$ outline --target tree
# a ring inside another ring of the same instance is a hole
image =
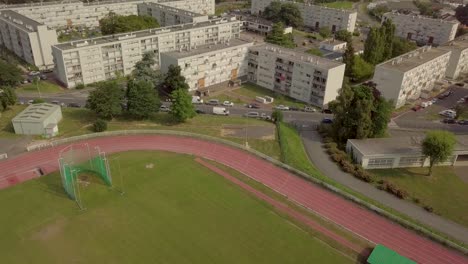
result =
[[[124,94],[123,91],[116,81],[108,81],[100,85],[94,90],[90,92],[86,105],[86,109],[87,108],[93,111],[100,117],[106,119],[111,119],[117,115],[121,114]]]
[[[151,114],[157,111],[161,105],[159,99],[156,94],[154,87],[152,83],[146,80],[133,80],[128,82],[127,87],[127,112],[132,116],[139,119],[143,118],[147,118],[151,116]]]
[[[0,60],[0,86],[14,86],[21,82],[23,79],[21,70],[17,67],[7,63],[2,60]]]
[[[1,111],[3,111],[7,109],[8,107],[16,104],[17,98],[16,94],[13,88],[9,87],[0,87],[0,101]]]
[[[37,98],[33,100],[32,104],[36,104],[45,103],[45,100],[41,98]]]
[[[137,80],[142,80],[147,81],[153,84],[153,88],[154,87],[158,84],[161,77],[159,73],[154,69],[155,63],[156,65],[155,58],[155,54],[152,52],[147,52],[143,54],[142,60],[138,61],[135,65],[135,69],[133,71],[133,77]]]
[[[296,46],[295,45],[292,34],[288,33],[289,34],[284,34],[284,28],[283,23],[279,22],[273,24],[272,31],[266,36],[265,41],[269,43],[278,45],[284,47],[289,48],[293,48]]]
[[[349,77],[349,78],[353,79],[354,77],[353,71],[355,66],[355,53],[353,45],[351,41],[349,42],[347,42],[347,46],[344,54],[343,55],[343,63],[345,63],[345,76]]]
[[[170,94],[175,90],[180,89],[188,90],[190,88],[189,87],[184,76],[181,75],[181,70],[180,66],[172,65],[170,65],[167,72],[164,80],[162,84],[161,85],[161,89],[163,93]]]
[[[152,28],[156,28],[160,26],[157,20],[150,16],[142,16],[132,15],[126,16],[118,15],[113,12],[109,12],[105,17],[99,20],[101,31],[103,35],[107,35],[128,32],[142,30]]]
[[[375,67],[371,64],[365,61],[361,56],[357,55],[354,56],[352,71],[352,78],[354,82],[361,82],[368,79],[372,77],[374,70]]]
[[[272,120],[276,123],[282,122],[283,120],[283,112],[279,110],[274,110],[272,114]]]
[[[401,55],[413,50],[417,48],[417,47],[416,43],[397,37],[394,37],[392,41],[393,42],[392,47],[392,53],[391,57],[393,58]]]
[[[185,122],[187,119],[192,118],[196,115],[195,109],[192,103],[192,99],[187,89],[175,89],[171,94],[173,101],[170,112],[175,119],[179,122]]]
[[[323,27],[319,29],[319,34],[324,38],[329,38],[332,34],[331,29],[330,29],[327,27]]]
[[[430,162],[429,167],[429,176],[433,175],[432,174],[432,169],[435,164],[442,162],[448,159],[452,155],[456,141],[453,133],[446,131],[429,131],[426,136],[422,143],[422,152],[424,156],[428,157]]]
[[[464,5],[459,5],[455,10],[455,16],[459,22],[466,26],[468,26],[468,4]]]
[[[107,121],[102,119],[97,119],[93,125],[93,131],[96,132],[102,132],[106,130],[107,130]]]
[[[387,19],[382,23],[381,30],[382,37],[384,42],[383,43],[384,49],[383,47],[382,61],[388,60],[392,57],[393,45],[393,40],[395,32],[396,29],[394,24],[392,23],[391,19]]]
[[[350,41],[351,43],[352,41],[352,33],[349,32],[349,31],[342,29],[344,30],[340,30],[335,33],[335,38],[338,40],[347,42],[349,46]]]
[[[303,24],[303,20],[302,15],[298,6],[294,3],[283,3],[279,1],[272,1],[270,5],[266,7],[264,12],[263,17],[274,22],[281,22],[288,26],[297,27],[301,27]]]
[[[282,5],[282,3],[278,1],[272,1],[265,9],[263,13],[263,17],[265,17],[265,18],[276,22],[280,21],[280,16]]]
[[[464,104],[457,104],[455,107],[456,117],[454,118],[458,119],[462,116],[464,116],[468,109],[468,106],[467,105],[463,103]]]
[[[383,58],[385,48],[384,41],[385,40],[383,34],[382,34],[380,29],[373,26],[370,30],[364,46],[364,48],[363,59],[372,64],[375,65],[383,61],[384,57]]]
[[[387,128],[391,118],[392,113],[394,109],[394,105],[392,101],[386,100],[381,96],[379,91],[374,88],[374,102],[375,109],[372,113],[373,137],[384,137],[386,134]],[[379,93],[377,96],[375,93]]]

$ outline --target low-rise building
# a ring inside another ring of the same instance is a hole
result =
[[[176,25],[181,24],[201,22],[208,21],[208,16],[205,14],[201,14],[169,6],[156,3],[142,3],[138,5],[138,14],[151,16],[157,20],[162,27]]]
[[[408,40],[413,40],[420,44],[437,45],[441,45],[454,39],[459,25],[459,21],[450,21],[421,16],[409,15],[393,12],[383,14],[382,23],[386,20],[391,19],[396,28],[395,35]]]
[[[240,14],[236,14],[236,18],[241,21],[242,21],[242,30],[252,32],[263,35],[268,35],[272,30],[273,26],[273,22],[269,20],[263,18],[257,15],[253,15],[242,13],[238,13]],[[285,34],[292,33],[293,28],[291,27],[285,27],[284,32]]]
[[[452,41],[445,45],[440,47],[442,49],[451,51],[451,54],[447,68],[446,77],[453,79],[458,79],[462,75],[468,73],[468,35],[464,35]]]
[[[421,142],[425,137],[393,137],[390,138],[356,139],[350,139],[347,141],[346,150],[351,155],[354,162],[361,165],[364,169],[377,169],[409,167],[425,167],[429,166],[429,159],[422,154]],[[457,142],[453,154],[447,160],[436,165],[468,166],[468,135],[459,135],[455,137]]]
[[[40,68],[53,68],[53,59],[52,57],[51,46],[58,43],[57,38],[56,31],[47,27],[47,26],[11,10],[2,10],[0,13],[0,44],[4,46],[8,49],[27,62]]]
[[[320,43],[320,47],[319,48],[324,50],[331,51],[339,51],[343,52],[345,51],[347,46],[347,42],[334,39],[330,39],[332,40],[326,40]]]
[[[174,51],[161,54],[161,72],[166,73],[170,65],[176,65],[181,67],[181,75],[185,76],[190,91],[194,91],[200,89],[226,81],[234,81],[243,76],[247,75],[247,59],[248,49],[253,43],[238,39],[234,39],[215,45],[208,45],[185,51]]]
[[[375,68],[374,76],[372,81],[376,84],[378,89],[387,100],[392,100],[397,108],[403,106],[406,102],[420,98],[422,92],[428,92],[432,91],[436,82],[444,78],[451,52],[447,50],[426,46],[407,53],[379,64]]]
[[[58,124],[62,118],[61,106],[57,105],[45,103],[41,103],[39,104],[33,104],[29,106],[12,119],[12,123],[16,134],[29,135],[43,135],[49,137],[57,135],[58,131]]]
[[[268,44],[268,45],[255,46],[250,48],[248,63],[248,80],[258,85],[301,101],[321,107],[327,107],[328,103],[336,98],[342,86],[344,76],[345,64],[316,56],[291,50]]]

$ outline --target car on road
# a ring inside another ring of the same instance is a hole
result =
[[[219,100],[217,99],[211,99],[209,100],[208,100],[207,104],[210,105],[219,105]]]
[[[451,118],[446,118],[442,120],[443,123],[450,124],[455,124],[457,123],[455,119]]]
[[[305,112],[316,112],[316,109],[312,107],[308,106],[305,106],[304,109]]]
[[[422,108],[422,106],[420,105],[416,105],[411,108],[411,109],[416,112],[417,111],[421,110]]]
[[[170,110],[170,108],[169,107],[165,105],[161,105],[159,109],[159,111],[164,112],[169,112]]]
[[[297,107],[289,107],[289,110],[292,111],[299,111],[301,110]]]
[[[34,103],[34,100],[28,100],[27,104],[28,103],[30,105]]]
[[[260,107],[258,104],[254,103],[250,104],[247,104],[246,107],[248,108],[259,109]]]
[[[332,111],[329,109],[324,109],[323,108],[322,113],[328,114],[332,114]]]
[[[194,111],[198,114],[206,114],[206,112],[202,110],[198,109],[197,109]]]
[[[457,113],[453,110],[447,109],[448,110],[444,110],[440,112],[439,111],[439,115],[440,115],[450,118],[455,118],[456,114]]]
[[[81,108],[81,106],[79,104],[75,103],[70,103],[66,106],[73,108]]]
[[[438,99],[436,98],[434,98],[431,100],[432,104],[436,103]]]
[[[457,86],[464,87],[465,84],[461,82],[459,83],[454,84]]]
[[[265,113],[261,113],[261,116],[259,116],[263,119],[267,120],[271,120],[271,116],[270,116]]]
[[[287,106],[281,105],[279,105],[275,107],[275,109],[280,110],[287,110],[291,109]]]
[[[38,71],[32,71],[27,74],[30,76],[36,76],[42,74]]]
[[[465,98],[461,98],[455,103],[460,104],[465,103]]]
[[[446,98],[452,94],[453,94],[453,91],[449,90],[441,94],[437,97],[438,99],[442,100]]]
[[[468,125],[468,120],[460,120],[459,119],[458,124],[463,125]]]
[[[332,124],[333,122],[334,121],[330,118],[323,118],[321,122],[324,124]]]
[[[223,104],[223,106],[232,107],[234,106],[234,103],[230,101],[224,101]]]
[[[41,80],[47,80],[48,79],[46,75],[42,74],[39,76]]]
[[[432,105],[432,101],[426,101],[421,103],[421,107],[424,108],[428,107]]]
[[[261,115],[257,112],[247,112],[247,113],[243,115],[246,117],[255,118],[259,118],[260,116]]]

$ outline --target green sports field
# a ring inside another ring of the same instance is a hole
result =
[[[274,212],[263,202],[255,199],[237,186],[195,162],[191,156],[160,152],[127,152],[110,156],[114,180],[119,183],[118,163],[123,177],[125,196],[109,189],[95,176],[83,175],[81,189],[85,211],[79,211],[76,205],[67,198],[62,190],[60,176],[56,173],[0,191],[0,227],[1,263],[220,263],[351,263],[355,262],[299,228]]]

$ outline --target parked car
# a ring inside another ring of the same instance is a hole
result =
[[[271,116],[270,116],[265,113],[261,113],[261,116],[259,116],[263,119],[267,120],[271,120]]]
[[[164,112],[169,112],[170,110],[170,108],[169,107],[165,105],[161,105],[159,109],[159,111]]]
[[[443,93],[438,96],[438,99],[442,100],[446,98],[452,94],[453,94],[453,91],[449,90]]]
[[[432,104],[436,103],[438,99],[436,98],[434,98],[431,100]]]
[[[43,74],[41,74],[40,77],[41,80],[47,80],[47,76]]]
[[[51,100],[51,104],[61,105],[60,104],[60,102],[56,100],[52,101]]]
[[[289,107],[289,110],[292,111],[298,111],[301,110],[297,107]]]
[[[260,117],[260,114],[257,112],[247,112],[247,113],[243,115],[246,117],[256,118]]]
[[[465,84],[461,82],[459,83],[454,84],[457,86],[464,87]]]
[[[456,124],[456,120],[452,118],[446,118],[441,122],[448,124]]]
[[[247,104],[246,107],[248,108],[259,109],[260,107],[258,104],[254,103],[250,104]]]
[[[34,100],[28,100],[27,104],[28,103],[30,105],[34,103]]]
[[[194,111],[198,114],[205,114],[206,112],[202,110],[198,109],[197,109]]]
[[[462,120],[458,121],[458,124],[463,125],[468,125],[468,120]]]
[[[329,109],[324,109],[323,108],[322,113],[328,114],[332,114],[332,111]]]
[[[460,98],[457,102],[457,104],[465,103],[465,98]]]
[[[330,118],[325,118],[320,121],[324,124],[332,124],[333,122],[334,121]]]
[[[416,105],[411,108],[413,111],[418,111],[422,109],[422,106],[420,105]]]
[[[219,100],[217,99],[211,99],[209,100],[208,100],[207,104],[210,105],[219,105]]]
[[[304,109],[305,112],[316,112],[316,109],[312,107],[308,106],[305,106]]]
[[[23,82],[21,83],[25,84],[29,83],[29,80],[27,79],[25,79],[21,81]]]
[[[46,69],[41,71],[43,72],[41,73],[51,73],[54,71],[51,69]]]
[[[40,72],[36,71],[32,71],[27,74],[30,76],[36,76],[42,74]]]
[[[230,101],[224,101],[223,104],[223,106],[232,107],[234,106],[234,103]]]
[[[426,102],[422,102],[421,105],[422,108],[425,108],[431,105],[432,105],[432,101],[424,101]]]
[[[79,104],[75,103],[70,103],[66,106],[74,108],[81,108],[81,106]]]
[[[281,105],[279,105],[275,107],[275,109],[280,110],[289,110],[289,107],[287,106]]]
[[[440,115],[450,118],[455,118],[456,114],[457,113],[453,110],[451,110],[447,109],[449,110],[444,110],[440,112],[439,111],[439,115]]]

